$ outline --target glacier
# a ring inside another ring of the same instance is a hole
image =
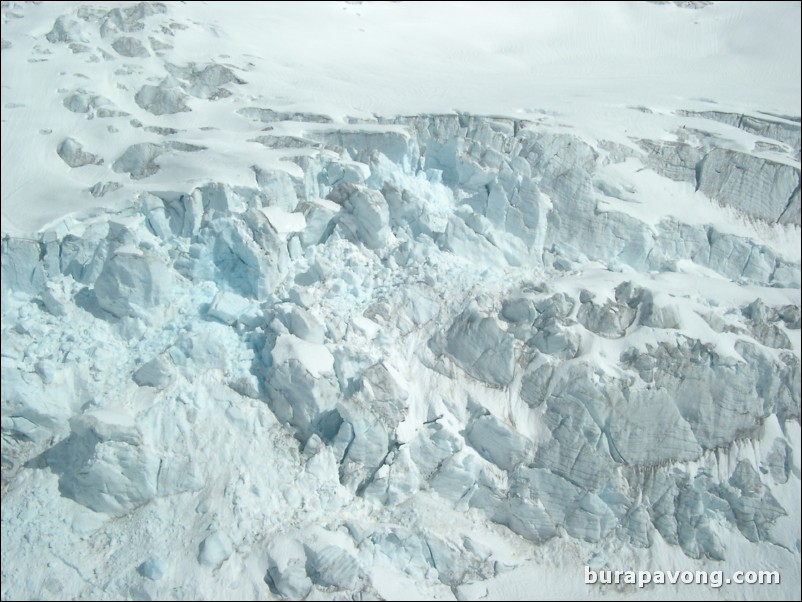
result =
[[[579,584],[583,564],[598,568],[769,569],[782,572],[781,586],[750,586],[747,595],[766,600],[796,596],[800,581],[800,292],[799,117],[676,109],[659,117],[671,126],[662,137],[599,138],[532,119],[460,111],[348,118],[347,123],[315,111],[277,108],[246,99],[249,74],[230,63],[168,63],[171,44],[189,27],[173,19],[173,5],[67,6],[38,40],[71,59],[90,53],[109,71],[121,61],[155,61],[164,70],[154,77],[133,63],[120,69],[125,103],[88,89],[63,88],[53,103],[61,116],[131,130],[124,143],[102,145],[89,130],[49,141],[54,164],[89,177],[81,194],[95,204],[30,231],[4,228],[2,243],[3,598],[91,598],[396,599],[406,594],[439,599],[526,598],[527,570],[574,571]],[[216,128],[196,136],[175,116],[200,114],[223,111],[252,144],[236,180],[214,177]],[[591,597],[624,594],[584,586]],[[32,11],[11,3],[3,13]],[[105,194],[126,202],[100,204]]]

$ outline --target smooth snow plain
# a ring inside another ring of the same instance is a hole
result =
[[[794,599],[800,588],[800,4],[785,2],[605,2],[551,3],[351,2],[2,3],[2,598],[203,599]],[[780,585],[587,586],[583,582],[585,566],[625,570],[777,570]]]

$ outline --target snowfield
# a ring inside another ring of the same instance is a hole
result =
[[[800,584],[801,358],[800,311],[800,3],[654,2],[556,3],[324,2],[296,3],[2,2],[2,599],[798,599]],[[585,585],[585,569],[636,571],[777,571],[781,584]]]

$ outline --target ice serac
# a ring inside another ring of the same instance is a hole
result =
[[[155,160],[160,156],[171,151],[192,152],[203,150],[200,146],[177,142],[167,142],[165,143],[141,143],[130,146],[111,166],[114,171],[120,173],[128,173],[132,179],[140,179],[148,177],[159,171],[160,167]]]
[[[503,469],[509,471],[527,459],[532,447],[529,441],[491,415],[483,415],[472,421],[465,432],[466,441],[484,458]]]
[[[143,445],[142,436],[131,416],[119,411],[107,410],[96,410],[87,412],[70,420],[71,435],[60,444],[61,448],[57,450],[51,449],[47,454],[47,463],[60,475],[59,486],[62,494],[95,511],[116,515],[123,515],[135,508],[148,502],[156,496],[160,461],[154,451]]]
[[[202,99],[214,100],[231,96],[232,92],[224,86],[233,83],[240,85],[246,83],[236,76],[232,69],[223,65],[212,63],[204,65],[191,64],[184,67],[168,64],[166,66],[167,70],[172,76],[180,81],[184,90],[190,95]]]
[[[4,237],[2,243],[2,290],[4,298],[15,291],[30,292],[41,290],[45,286],[46,278],[46,272],[41,262],[42,246],[38,240]]]
[[[222,531],[214,531],[202,541],[199,547],[198,560],[199,563],[208,567],[217,567],[230,557],[232,553],[231,544],[227,536]]]
[[[159,258],[138,249],[119,248],[107,261],[94,284],[94,292],[100,308],[118,317],[138,315],[144,316],[155,307],[162,305],[170,299],[174,289],[175,273]]]
[[[619,338],[625,335],[627,330],[633,323],[636,317],[641,295],[640,291],[632,291],[631,283],[622,283],[616,290],[616,302],[608,301],[603,304],[596,303],[590,298],[580,299],[582,302],[577,313],[577,321],[591,331],[607,338]]]
[[[169,357],[159,356],[143,364],[133,375],[134,381],[141,386],[149,386],[157,388],[163,388],[171,381],[172,371],[172,366]]]
[[[126,57],[130,57],[145,58],[150,56],[150,54],[140,40],[129,36],[122,36],[114,41],[112,44],[112,48],[120,55]]]
[[[799,207],[800,172],[798,168],[761,159],[752,155],[721,149],[713,149],[704,158],[699,167],[698,186],[700,190],[715,200],[732,206],[750,215],[768,221],[800,225],[799,211],[786,213],[786,208],[794,204]]]
[[[799,161],[801,144],[800,135],[800,125],[798,121],[794,122],[786,118],[730,113],[719,111],[680,111],[680,114],[721,122],[753,134],[785,144],[790,148],[795,159]]]
[[[164,561],[157,556],[152,556],[137,567],[137,572],[144,577],[156,581],[162,578],[166,571],[166,567]]]
[[[360,568],[355,558],[345,550],[336,546],[327,546],[319,550],[307,549],[307,572],[314,583],[324,586],[330,586],[345,590],[353,590],[358,583]]]
[[[167,81],[157,86],[151,85],[145,85],[136,93],[135,100],[140,107],[157,116],[190,111],[191,110],[187,105],[188,96],[179,87],[168,85]]]
[[[72,138],[66,138],[57,146],[57,152],[64,162],[69,166],[74,168],[92,164],[98,165],[103,163],[103,160],[96,155],[89,152],[85,151],[82,144]]]
[[[492,385],[503,386],[507,385],[512,381],[514,370],[514,353],[512,337],[499,327],[498,323],[494,318],[482,315],[475,310],[468,309],[456,317],[446,334],[445,352],[450,356],[471,376]]]
[[[334,372],[334,359],[330,351],[322,344],[309,342],[290,334],[281,334],[277,339],[271,354],[273,364],[269,372],[266,385],[274,392],[271,398],[272,409],[280,420],[294,427],[303,441],[319,430],[324,437],[332,435],[328,418],[338,402],[339,389]]]
[[[111,100],[100,95],[94,94],[83,89],[77,89],[65,96],[63,100],[63,104],[65,108],[72,112],[86,115],[87,119],[97,118],[109,118],[126,116],[129,114],[118,109]]]
[[[235,292],[243,296],[261,299],[283,281],[289,266],[289,252],[284,236],[278,233],[265,214],[255,209],[250,209],[243,214],[233,217],[205,220],[199,233],[199,237],[209,254],[218,281],[224,282]]]
[[[300,542],[286,538],[277,538],[268,549],[268,565],[264,580],[273,593],[292,599],[300,599],[308,595],[313,585],[306,568],[307,562],[306,551]]]
[[[378,249],[386,246],[391,233],[389,226],[389,211],[387,202],[380,192],[348,183],[344,183],[334,187],[327,197],[343,207],[343,212],[338,219],[338,226],[345,237],[355,242],[361,242],[371,249]]]
[[[646,152],[645,162],[659,173],[673,180],[693,183],[696,189],[723,205],[732,206],[747,215],[770,222],[800,225],[799,200],[800,169],[799,165],[800,126],[755,119],[754,125],[762,121],[767,125],[752,128],[749,117],[722,113],[712,113],[714,119],[759,135],[780,140],[793,150],[795,156],[782,161],[744,152],[740,149],[706,143],[696,146],[689,140],[665,141],[643,140],[638,142]],[[760,148],[762,142],[755,142],[756,147]]]

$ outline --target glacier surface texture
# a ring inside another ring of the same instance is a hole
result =
[[[346,119],[249,96],[252,74],[245,59],[185,60],[170,50],[199,26],[176,16],[177,5],[114,3],[40,7],[3,3],[3,175],[39,159],[65,179],[65,192],[52,191],[51,206],[70,194],[84,200],[34,227],[5,225],[26,219],[4,208],[2,259],[2,597],[120,599],[391,599],[412,595],[443,600],[534,596],[532,575],[560,571],[569,587],[543,577],[544,595],[679,595],[789,599],[798,594],[800,579],[800,125],[798,117],[713,109],[630,110],[634,120],[657,120],[663,135],[595,136],[534,113],[519,117],[456,111],[387,117],[361,114]],[[628,590],[581,583],[585,564],[597,569],[780,571],[780,586]],[[12,106],[15,75],[40,66],[70,71],[47,90],[49,111],[30,134],[44,149],[42,158],[14,156],[6,141],[20,135],[26,106]],[[12,28],[46,10],[53,14],[27,37]],[[700,12],[685,8],[656,6],[648,10]],[[5,188],[3,202],[25,203]]]

